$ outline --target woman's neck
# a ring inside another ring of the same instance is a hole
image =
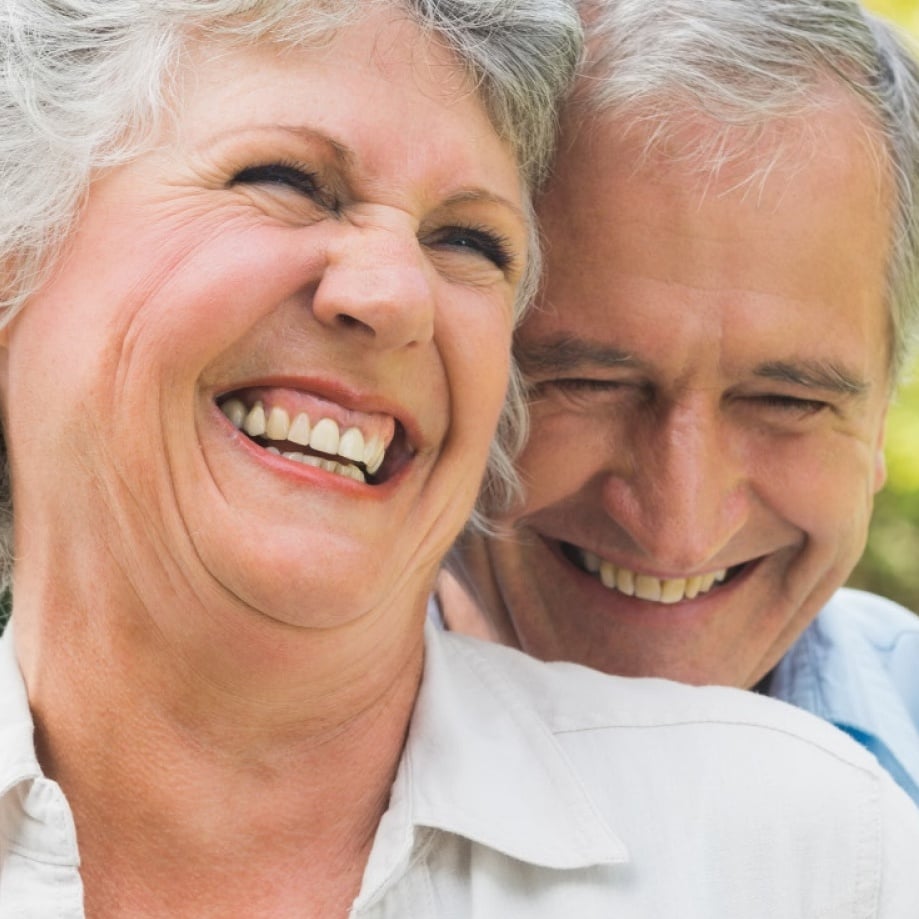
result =
[[[220,914],[221,903],[253,903],[246,915],[285,915],[285,902],[316,903],[315,915],[347,915],[395,775],[421,675],[423,649],[418,610],[362,618],[336,630],[307,631],[230,610],[187,610],[187,616],[222,623],[219,639],[204,628],[191,629],[179,647],[135,610],[118,612],[104,595],[93,611],[74,603],[30,608],[28,595],[17,590],[14,611],[17,643],[35,717],[38,754],[46,773],[61,784],[75,814],[87,900],[102,915],[176,915],[175,904],[195,903],[201,914]],[[342,909],[323,911],[343,899]]]

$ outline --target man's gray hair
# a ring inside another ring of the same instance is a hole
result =
[[[0,13],[0,259],[5,268],[0,293],[0,326],[4,325],[41,285],[74,225],[94,174],[137,157],[167,117],[178,95],[182,56],[191,37],[203,34],[209,42],[233,44],[267,40],[300,45],[317,44],[376,5],[402,11],[451,47],[469,72],[497,130],[513,149],[529,191],[542,178],[552,153],[558,103],[569,84],[581,49],[581,27],[570,0],[3,0]],[[511,460],[525,429],[525,413],[515,384],[501,426],[504,437],[493,448],[485,492],[498,503],[508,500],[515,486]],[[10,550],[9,479],[4,449],[0,501],[7,509],[7,520],[0,523],[0,543]],[[534,232],[529,270],[517,301],[518,315],[532,294],[539,267]],[[0,584],[7,580],[9,565],[0,563]]]
[[[723,124],[726,130],[751,128],[750,137],[774,119],[804,116],[823,104],[828,81],[850,93],[865,113],[866,122],[885,150],[895,195],[888,283],[888,306],[890,318],[890,386],[900,377],[916,342],[919,312],[919,68],[908,40],[891,25],[867,12],[856,0],[579,0],[587,36],[588,60],[565,119],[570,123],[594,117],[639,116],[652,145],[667,138],[667,132],[685,123],[686,113],[696,112]],[[715,141],[698,154],[701,166],[716,169],[725,150]]]

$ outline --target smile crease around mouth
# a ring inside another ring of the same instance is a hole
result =
[[[607,588],[630,597],[665,604],[673,604],[694,599],[716,589],[737,575],[746,565],[740,565],[686,578],[661,579],[654,576],[640,573],[615,565],[593,553],[568,543],[561,543],[564,556],[581,570],[597,579]]]
[[[385,431],[368,432],[357,426],[342,428],[334,418],[300,412],[292,416],[281,406],[268,406],[260,398],[249,404],[235,394],[218,401],[220,409],[232,425],[268,452],[278,456],[367,484],[379,484],[387,479],[408,453],[401,426],[397,421],[390,421]]]

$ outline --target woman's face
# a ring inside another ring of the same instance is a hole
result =
[[[470,512],[505,389],[514,295],[526,260],[526,230],[516,164],[454,59],[439,43],[390,11],[346,28],[322,49],[193,49],[177,124],[153,151],[97,179],[60,268],[4,334],[8,355],[3,386],[15,492],[19,565],[58,553],[57,574],[85,559],[97,565],[100,553],[143,595],[151,586],[233,598],[270,617],[295,624],[326,626],[345,622],[406,594],[419,599],[435,565]]]

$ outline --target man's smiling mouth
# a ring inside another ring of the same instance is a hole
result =
[[[410,457],[411,453],[401,424],[395,419],[378,415],[369,415],[352,418],[353,423],[345,424],[331,416],[333,409],[331,403],[311,411],[288,412],[282,405],[273,404],[269,396],[256,397],[249,393],[232,393],[218,401],[220,409],[234,426],[269,453],[363,483],[374,485],[387,481]]]
[[[561,548],[564,556],[579,569],[593,576],[607,588],[638,599],[666,604],[673,604],[697,598],[717,589],[738,575],[748,563],[685,578],[660,578],[615,565],[591,552],[569,543],[561,542]]]

